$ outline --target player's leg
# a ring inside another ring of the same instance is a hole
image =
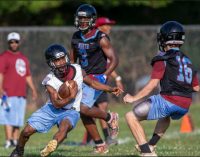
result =
[[[118,114],[114,112],[107,112],[103,111],[98,108],[94,106],[91,107],[91,108],[84,104],[83,105],[82,103],[80,108],[81,114],[82,114],[89,117],[102,119],[106,121],[108,125],[110,130],[113,137],[116,137],[118,134],[119,129],[118,122]]]
[[[91,117],[86,116],[83,114],[81,114],[81,118],[84,125],[88,133],[89,133],[95,144],[94,152],[97,153],[107,153],[108,151],[107,145],[105,143],[101,138],[96,125],[95,120]]]
[[[162,113],[165,113],[165,117],[164,118],[160,118],[157,123],[155,128],[154,133],[152,137],[149,141],[149,144],[153,146],[155,146],[160,139],[164,134],[168,128],[170,124],[170,116],[171,118],[171,119],[175,120],[179,119],[188,112],[188,109],[182,108],[176,105],[169,102],[170,101],[163,100],[163,102],[165,105],[165,107],[162,107],[167,109],[167,111]]]
[[[30,136],[36,132],[36,130],[28,124],[27,124],[23,130],[21,132],[18,142],[16,147],[11,154],[10,157],[19,157],[23,156],[24,152],[24,148],[27,141],[29,140]]]
[[[111,129],[114,130],[116,130],[116,135],[118,132],[117,133],[118,127],[118,114],[113,112],[111,113],[103,111],[96,107],[94,105],[95,102],[101,94],[102,92],[103,91],[96,90],[83,83],[83,93],[81,103],[80,110],[81,114],[84,114],[85,116],[89,116],[89,117],[102,119],[106,121]]]
[[[68,119],[65,119],[60,122],[58,131],[56,132],[52,140],[50,140],[43,150],[40,153],[41,156],[44,157],[48,156],[49,155],[54,151],[55,151],[59,144],[67,137],[67,133],[72,129],[72,125],[70,123]]]
[[[67,136],[68,132],[72,130],[76,125],[78,121],[80,118],[80,113],[77,111],[73,109],[66,110],[62,109],[58,109],[58,110],[54,108],[53,110],[57,113],[56,114],[54,118],[54,123],[56,122],[59,127],[58,131],[55,134],[52,140],[50,140],[43,150],[40,153],[42,157],[45,157],[49,155],[54,151],[55,151],[58,146]]]
[[[126,114],[126,120],[131,131],[138,144],[142,154],[145,155],[143,154],[152,155],[157,155],[154,153],[152,154],[152,152],[147,141],[145,133],[143,128],[141,124],[140,125],[140,121],[145,120],[147,119],[150,109],[151,104],[151,100],[149,99],[147,99],[147,100],[136,105],[133,109],[133,110],[127,113]]]
[[[157,122],[152,138],[149,140],[149,145],[154,146],[155,146],[160,139],[164,134],[168,128],[170,124],[170,117],[164,117],[166,118],[159,119]]]
[[[108,145],[114,145],[118,144],[118,142],[115,138],[114,140],[115,137],[112,137],[111,133],[110,133],[108,125],[106,121],[102,119],[99,119],[100,124],[102,129],[103,135],[104,133],[105,140]],[[108,103],[107,96],[108,95],[104,96],[105,94],[102,94],[98,100],[100,100],[96,102],[98,102],[98,106],[100,109],[101,110],[106,112],[108,109]],[[101,98],[103,95],[104,97],[105,98]]]

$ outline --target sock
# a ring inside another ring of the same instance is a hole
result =
[[[94,141],[95,145],[103,144],[104,143],[102,139],[99,140],[95,141],[97,140]]]
[[[148,143],[146,143],[142,145],[139,145],[140,148],[142,153],[151,153],[151,151],[149,147]]]
[[[16,146],[18,142],[18,140],[12,140],[13,144]]]
[[[156,145],[160,138],[161,138],[158,134],[154,133],[152,137],[149,141],[149,143],[148,141],[149,145]]]
[[[102,129],[105,139],[108,137],[109,137],[109,132],[108,128],[104,128]]]
[[[111,117],[110,113],[107,113],[106,122],[108,122],[111,118]]]

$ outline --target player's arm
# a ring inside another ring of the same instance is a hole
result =
[[[52,87],[48,85],[46,85],[47,92],[49,93],[50,99],[53,105],[57,108],[61,108],[63,107],[67,104],[73,99],[76,97],[77,89],[77,85],[75,85],[73,89],[70,89],[70,95],[68,96],[70,97],[64,98],[60,98],[60,97],[57,91]],[[71,90],[75,91],[73,93]]]
[[[111,77],[114,78],[115,82],[117,86],[118,87],[123,90],[124,90],[124,86],[123,85],[121,76],[117,74],[118,73],[114,70],[111,74]]]
[[[127,94],[124,98],[124,102],[126,102],[131,103],[139,100],[149,95],[153,90],[154,89],[157,87],[160,81],[159,79],[150,79],[150,80],[145,87],[136,94],[137,95],[132,96],[129,94]]]
[[[131,103],[139,100],[145,97],[151,93],[158,85],[159,84],[161,79],[163,78],[165,70],[165,65],[163,61],[158,61],[153,65],[153,69],[151,74],[151,78],[147,84],[146,84],[144,88],[140,90],[137,94],[133,96],[129,94],[126,95],[123,99],[125,103]]]
[[[121,94],[123,92],[120,88],[116,87],[112,87],[101,83],[97,81],[93,80],[89,77],[88,76],[84,71],[85,70],[82,70],[83,78],[84,83],[85,83],[90,86],[98,90],[102,90],[106,92],[110,92],[116,95],[117,96]]]
[[[109,75],[111,74],[114,69],[115,69],[118,64],[119,60],[118,62],[118,58],[110,42],[107,37],[103,37],[102,39],[101,37],[100,44],[100,45],[103,51],[106,56],[110,61],[109,66],[108,64],[107,70],[103,73],[108,76]]]

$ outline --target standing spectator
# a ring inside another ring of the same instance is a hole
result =
[[[96,28],[97,28],[101,31],[107,34],[108,35],[110,34],[112,27],[112,26],[117,22],[106,17],[98,17],[95,24]],[[110,136],[110,134],[107,123],[102,119],[99,119],[102,130],[105,140],[105,142],[109,145],[114,144],[114,145],[118,143],[117,140]],[[96,101],[95,104],[95,106],[99,107],[101,110],[106,111],[107,111],[108,105],[108,94],[105,92],[103,92]],[[122,80],[121,76],[117,74],[118,73],[114,70],[111,74],[111,76],[115,81],[116,85],[121,89],[122,89],[123,91],[124,87],[121,80]],[[84,139],[83,143],[85,143],[89,144],[91,140],[91,136],[86,132],[85,136],[84,134]],[[109,64],[109,59],[108,62],[107,60],[108,64]],[[108,82],[110,80],[109,78]]]
[[[24,119],[26,107],[26,92],[27,84],[31,88],[32,92],[32,98],[34,101],[37,97],[37,93],[35,87],[33,83],[32,78],[30,71],[30,67],[28,59],[19,51],[20,43],[20,36],[17,32],[12,32],[7,35],[8,46],[8,50],[4,51],[0,56],[0,96],[2,99],[2,105],[10,108],[6,110],[1,106],[0,113],[0,124],[4,125],[5,129],[5,135],[6,139],[5,148],[8,148],[13,145],[16,146],[19,137],[19,133],[20,127],[24,125]]]
[[[74,23],[78,30],[73,35],[71,44],[72,46],[72,50],[70,54],[71,56],[71,61],[75,62],[79,61],[81,68],[85,70],[86,74],[93,79],[105,84],[108,78],[112,72],[116,67],[118,63],[118,59],[110,42],[108,35],[102,32],[95,28],[95,22],[97,17],[97,13],[95,8],[88,4],[83,4],[77,9]],[[83,96],[81,102],[80,110],[81,114],[81,118],[86,129],[90,134],[95,143],[95,147],[94,152],[97,153],[107,153],[108,151],[107,146],[101,138],[99,133],[95,122],[93,118],[104,119],[108,123],[109,127],[112,132],[112,135],[118,135],[118,114],[113,112],[111,113],[103,111],[98,108],[94,106],[94,103],[99,96],[103,91],[97,90],[86,84],[83,84]],[[107,66],[107,59],[111,60],[109,66]]]
[[[140,151],[142,156],[158,156],[155,152],[155,147],[157,143],[164,134],[168,128],[170,124],[170,119],[174,120],[178,120],[187,113],[192,102],[192,93],[199,91],[199,85],[196,71],[195,71],[191,61],[180,49],[185,40],[185,32],[183,26],[179,23],[175,21],[169,21],[164,23],[160,29],[160,31],[157,35],[157,41],[161,52],[156,56],[152,60],[151,65],[153,66],[153,70],[151,74],[151,78],[145,87],[139,91],[136,95],[132,96],[128,93],[124,98],[124,102],[131,103],[135,102],[145,97],[151,93],[158,85],[160,82],[161,89],[160,94],[151,96],[144,101],[138,104],[130,111],[126,115],[126,120],[132,133],[136,140],[138,145],[136,145],[137,150]],[[139,122],[145,120],[158,120],[152,137],[148,142],[147,142],[144,130]]]

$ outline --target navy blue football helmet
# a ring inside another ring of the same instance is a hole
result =
[[[97,17],[97,13],[95,8],[91,5],[87,4],[83,4],[80,6],[79,7],[76,12],[75,17],[74,23],[75,27],[82,31],[86,31],[95,26],[95,22]],[[83,25],[83,23],[87,23],[87,25]],[[87,19],[84,19],[85,18]]]
[[[46,61],[49,66],[56,76],[60,78],[65,77],[63,76],[67,75],[68,71],[68,66],[70,63],[69,55],[67,51],[62,45],[57,44],[53,44],[49,46],[45,51],[45,55]],[[57,66],[54,63],[54,61],[64,57],[66,60],[66,64],[61,65]]]
[[[160,31],[157,35],[157,40],[159,47],[159,48],[162,52],[164,48],[167,44],[173,44],[182,45],[184,43],[185,39],[185,32],[183,26],[179,22],[175,21],[169,21],[165,23],[161,26]]]

